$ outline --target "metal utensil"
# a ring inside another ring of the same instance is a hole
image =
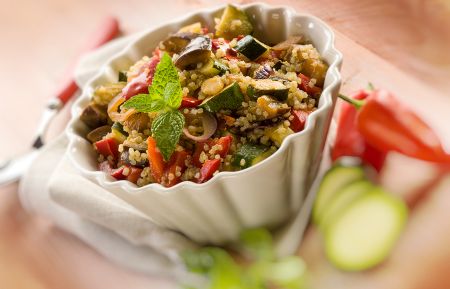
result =
[[[38,125],[32,144],[32,151],[13,159],[0,161],[0,186],[8,184],[17,181],[31,164],[37,155],[39,149],[45,144],[45,135],[49,125],[52,120],[70,99],[74,96],[78,89],[73,75],[74,69],[78,59],[72,62],[67,71],[65,79],[62,83],[62,86],[56,91],[55,98],[51,99],[45,108]],[[119,34],[119,24],[117,19],[113,17],[107,17],[101,24],[98,30],[92,36],[86,46],[80,51],[79,55],[99,47],[113,39]]]

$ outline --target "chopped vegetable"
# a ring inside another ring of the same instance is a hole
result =
[[[208,180],[213,177],[214,173],[219,169],[221,163],[220,159],[215,159],[211,160],[206,160],[202,166],[200,170],[200,176],[198,179],[198,183],[202,183]]]
[[[299,132],[303,130],[304,128],[308,117],[311,112],[310,111],[298,110],[291,110],[291,114],[293,117],[293,118],[290,122],[290,128],[295,132]]]
[[[168,52],[173,53],[180,53],[191,41],[193,39],[199,35],[197,33],[187,32],[178,32],[178,33],[171,35],[166,39],[162,42],[163,49]]]
[[[99,141],[111,131],[111,126],[106,125],[97,128],[88,133],[86,137],[91,143],[95,143],[95,142]]]
[[[102,155],[106,157],[111,156],[115,159],[119,158],[118,157],[118,146],[116,142],[113,138],[105,138],[105,139],[95,142],[94,145],[97,151]]]
[[[211,38],[204,36],[197,36],[196,38],[192,39],[190,43],[181,51],[179,57],[175,60],[175,64],[178,68],[183,69],[189,68],[189,66],[199,63],[203,63],[207,61],[211,55]]]
[[[201,73],[207,76],[224,75],[229,69],[226,65],[217,60],[215,60],[211,58],[208,62],[204,64],[200,70]]]
[[[261,110],[261,114],[257,115],[257,119],[260,120],[264,120],[271,119],[286,113],[289,112],[290,109],[288,105],[280,102],[268,96],[264,95],[259,97],[258,98],[256,104],[256,108]]]
[[[269,147],[257,144],[246,143],[241,146],[236,152],[233,158],[233,163],[232,161],[233,166],[238,167],[242,168],[240,169],[251,167],[249,166],[254,165],[254,161],[260,156],[262,155],[269,150]]]
[[[280,101],[285,101],[288,96],[289,88],[287,87],[281,82],[269,79],[259,79],[261,80],[256,80],[251,84],[248,87],[247,91],[247,95],[251,98],[255,99],[263,95],[267,95],[271,96]]]
[[[235,109],[239,108],[244,100],[244,97],[237,82],[235,82],[224,88],[221,92],[211,97],[204,100],[200,106],[210,112],[216,112],[222,109]]]
[[[172,154],[171,158],[167,164],[166,166],[167,168],[165,172],[166,186],[166,187],[170,187],[175,185],[179,182],[181,178],[181,174],[183,173],[186,168],[186,162],[188,155],[188,153],[184,150],[179,150],[181,151],[176,151]]]
[[[248,35],[243,38],[239,40],[235,48],[236,50],[237,51],[246,57],[250,60],[255,60],[264,54],[269,51],[269,47],[252,36]]]
[[[354,202],[338,217],[328,224],[325,236],[325,240],[326,254],[329,260],[338,268],[349,271],[356,271],[365,270],[373,267],[385,260],[391,251],[404,228],[407,218],[407,209],[405,205],[402,201],[380,189],[375,189],[371,192]]]
[[[218,37],[222,37],[228,40],[230,40],[241,35],[247,35],[252,33],[253,27],[247,16],[245,12],[239,9],[232,5],[228,5],[225,10],[221,18],[219,23],[216,27],[216,34]]]
[[[279,147],[284,139],[288,136],[294,133],[289,127],[286,127],[282,124],[281,123],[280,125],[273,127],[267,130],[267,134],[269,137],[274,143],[276,145]]]
[[[200,100],[196,98],[190,97],[183,97],[182,99],[180,108],[194,108],[198,106],[202,103],[203,100]]]
[[[90,103],[83,111],[80,116],[80,120],[85,123],[85,124],[91,128],[96,128],[107,124],[107,115],[105,109],[98,105],[94,103]]]
[[[154,138],[150,137],[147,139],[148,147],[148,154],[150,166],[151,173],[154,179],[159,183],[161,183],[164,172],[164,162],[163,157],[156,145],[156,141]]]

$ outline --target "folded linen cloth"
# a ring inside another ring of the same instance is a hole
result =
[[[126,203],[96,184],[82,177],[65,155],[67,144],[67,137],[62,135],[43,148],[36,160],[26,173],[22,179],[19,191],[21,201],[24,207],[31,212],[44,216],[54,221],[56,225],[75,235],[105,256],[131,269],[147,273],[172,276],[177,275],[178,253],[189,248],[195,248],[196,244],[176,232],[157,226],[148,218]],[[298,246],[307,223],[313,200],[313,193],[309,193],[299,214],[275,234],[276,248],[280,256],[294,253]],[[128,42],[140,36],[137,34],[116,40],[84,57],[80,62],[76,70],[76,81],[81,88],[110,57],[124,48]]]

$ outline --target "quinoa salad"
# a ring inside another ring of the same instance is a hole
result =
[[[169,188],[182,181],[205,182],[221,171],[239,171],[261,162],[277,151],[286,137],[303,130],[309,114],[315,110],[321,95],[325,76],[328,67],[314,46],[300,35],[294,35],[280,43],[266,43],[252,36],[253,24],[245,12],[229,4],[221,17],[216,19],[215,31],[210,31],[199,22],[184,27],[162,40],[155,49],[124,71],[119,71],[118,82],[101,84],[94,91],[90,102],[80,115],[80,119],[89,129],[86,139],[90,141],[98,154],[98,168],[118,180],[128,180],[140,187],[155,182]]]

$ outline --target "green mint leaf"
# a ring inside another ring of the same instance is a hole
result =
[[[127,101],[121,106],[124,108],[129,109],[133,108],[140,112],[148,113],[151,112],[156,112],[162,110],[166,106],[165,102],[161,99],[153,99],[147,94],[140,94],[133,97]]]
[[[173,109],[177,109],[181,105],[182,97],[182,91],[181,86],[179,82],[171,82],[166,85],[164,92],[164,97],[163,97],[166,104]]]
[[[174,106],[179,102],[181,105],[182,92],[177,70],[175,66],[172,61],[171,57],[166,53],[164,53],[161,58],[161,59],[156,68],[152,83],[149,87],[149,95],[153,98],[162,98],[166,99],[166,104],[175,109],[176,109],[180,106]],[[168,92],[165,94],[167,86],[171,83],[175,83],[168,88]]]
[[[175,149],[178,142],[184,126],[185,122],[184,116],[177,110],[171,110],[166,112],[160,113],[155,119],[152,124],[152,136],[155,138],[157,146],[161,152],[165,160],[169,160],[170,157]]]

